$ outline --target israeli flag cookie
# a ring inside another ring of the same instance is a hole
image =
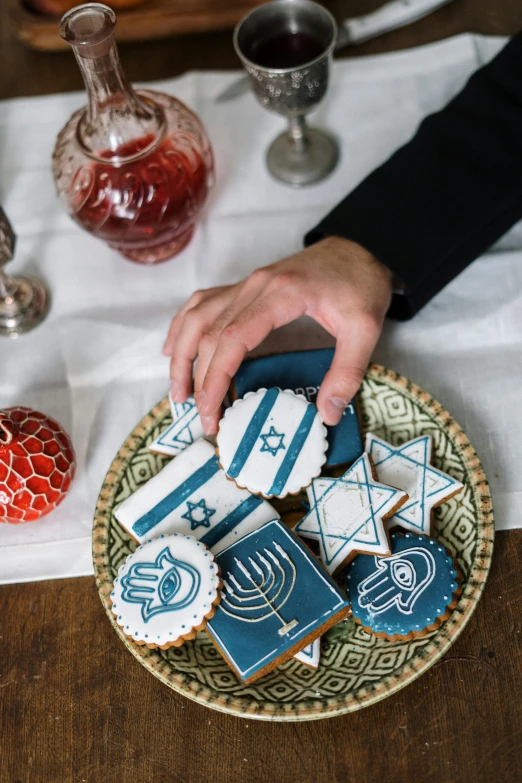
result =
[[[448,618],[456,604],[460,592],[459,583],[460,574],[451,556],[444,547],[432,538],[410,534],[394,533],[391,537],[391,556],[383,558],[358,555],[350,564],[347,579],[347,586],[353,617],[368,632],[377,636],[394,640],[409,639],[424,635],[437,627]]]
[[[404,504],[408,497],[406,493],[376,481],[374,477],[372,464],[367,454],[363,454],[340,478],[322,477],[314,480],[307,491],[311,509],[296,526],[294,531],[303,537],[318,540],[321,559],[329,573],[333,574],[360,552],[384,555],[390,554],[388,537],[383,522],[392,515]]]
[[[294,656],[294,659],[316,670],[319,666],[320,660],[320,637]]]
[[[284,497],[289,494],[296,494],[318,476],[325,461],[327,448],[326,431],[316,407],[294,392],[273,387],[249,393],[229,407],[220,421],[217,442],[220,462],[228,477],[234,480],[236,484],[264,497]]]
[[[233,399],[242,397],[248,392],[262,388],[277,387],[291,388],[296,394],[303,394],[309,402],[315,403],[322,382],[331,365],[334,354],[334,348],[327,348],[281,353],[247,359],[241,364],[232,381],[231,392]],[[359,424],[356,398],[353,398],[347,406],[339,423],[333,427],[327,427],[328,448],[326,466],[353,463],[364,450]]]
[[[304,545],[278,520],[273,520],[221,552],[216,558],[223,581],[220,605],[205,629],[220,652],[242,681],[251,683],[301,651],[337,622],[345,618],[348,612],[348,603],[344,594]]]
[[[414,533],[428,535],[432,532],[434,509],[457,494],[463,488],[463,484],[449,475],[431,466],[433,443],[431,435],[423,435],[396,448],[372,433],[367,433],[365,449],[371,457],[379,480],[407,492],[409,499],[389,520],[388,527],[399,526]]]
[[[179,533],[193,535],[216,554],[241,537],[279,515],[267,501],[239,488],[229,480],[221,469],[213,445],[200,438],[171,461],[155,476],[143,485],[117,508],[114,513],[119,522],[132,537],[140,543],[163,534]]]
[[[193,537],[175,534],[145,543],[129,556],[120,568],[111,593],[112,611],[124,633],[137,643],[151,648],[179,646],[186,640],[194,637],[197,631],[202,629],[213,615],[219,599],[220,578],[214,556],[204,545]]]
[[[169,398],[172,415],[172,424],[157,437],[148,447],[148,451],[174,457],[204,435],[202,424],[196,405],[194,397],[189,397],[185,403],[174,403],[169,393]]]

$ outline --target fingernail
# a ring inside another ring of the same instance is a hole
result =
[[[183,401],[180,397],[181,390],[180,385],[177,381],[173,380],[170,384],[170,392],[173,402],[181,402]]]
[[[170,351],[168,350],[168,346],[167,342],[163,345],[162,350],[162,354],[167,356],[170,355]]]
[[[203,388],[197,395],[197,405],[200,415],[204,415],[206,411],[207,407],[207,393]]]
[[[326,409],[328,424],[333,425],[338,424],[342,417],[343,413],[346,408],[348,403],[340,397],[331,397],[326,400],[325,408]]]
[[[214,421],[212,416],[200,416],[201,421],[204,431],[206,435],[210,435],[214,434],[215,430]]]

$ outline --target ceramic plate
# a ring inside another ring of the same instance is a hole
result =
[[[391,642],[368,635],[351,618],[335,626],[322,638],[321,664],[317,672],[292,659],[250,686],[240,683],[204,633],[180,647],[164,651],[138,646],[126,637],[116,625],[110,609],[109,597],[117,570],[135,545],[114,517],[113,509],[164,466],[168,459],[148,452],[147,446],[171,421],[168,400],[164,400],[142,419],[124,443],[109,469],[97,504],[93,532],[93,556],[98,589],[110,621],[123,642],[138,660],[169,687],[200,703],[217,710],[251,718],[279,721],[299,721],[323,718],[352,711],[371,704],[399,690],[424,672],[442,656],[465,627],[482,593],[491,562],[494,530],[490,492],[482,466],[466,435],[443,407],[410,381],[375,364],[370,368],[360,392],[363,427],[396,445],[425,433],[432,433],[434,440],[434,465],[464,482],[465,490],[436,510],[436,537],[457,557],[464,579],[463,590],[457,608],[440,628],[423,638],[411,641]]]

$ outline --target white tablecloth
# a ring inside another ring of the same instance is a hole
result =
[[[127,262],[74,225],[56,200],[50,170],[50,158],[57,131],[84,100],[82,93],[6,101],[0,105],[0,198],[20,238],[12,272],[32,271],[46,279],[53,293],[53,312],[43,326],[18,341],[0,340],[0,406],[27,404],[58,418],[71,433],[78,457],[78,476],[68,497],[54,513],[36,524],[0,525],[0,583],[92,574],[90,536],[94,506],[103,477],[122,441],[142,415],[167,392],[168,364],[159,352],[171,316],[194,289],[238,280],[252,270],[300,248],[304,232],[375,166],[412,135],[422,116],[440,107],[463,86],[469,74],[501,48],[503,40],[464,35],[440,43],[408,51],[335,63],[329,95],[314,121],[339,135],[342,147],[342,163],[328,182],[297,192],[272,181],[264,165],[264,150],[283,124],[282,119],[261,109],[250,94],[228,104],[215,104],[212,98],[236,77],[236,73],[193,73],[155,85],[176,95],[198,113],[210,134],[217,160],[217,185],[206,215],[192,243],[179,258],[152,269]],[[472,265],[409,324],[388,323],[374,358],[416,381],[442,402],[462,425],[482,458],[493,490],[498,529],[521,526],[522,476],[517,463],[522,460],[522,231],[513,230],[496,249]],[[291,328],[288,343],[323,344],[320,332]]]

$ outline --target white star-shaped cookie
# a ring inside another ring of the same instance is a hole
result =
[[[410,499],[389,519],[388,527],[396,525],[414,533],[430,536],[432,532],[433,509],[455,495],[463,488],[463,484],[449,475],[431,465],[433,443],[431,435],[425,435],[412,440],[396,448],[374,434],[368,433],[366,437],[366,450],[369,454],[375,467],[379,480],[405,491]]]
[[[390,547],[384,523],[408,498],[405,492],[383,484],[375,480],[371,462],[367,454],[363,453],[349,469],[339,478],[322,477],[315,479],[307,490],[311,508],[294,530],[303,537],[318,540],[321,558],[329,573],[333,574],[358,553],[378,555],[390,555]]]

